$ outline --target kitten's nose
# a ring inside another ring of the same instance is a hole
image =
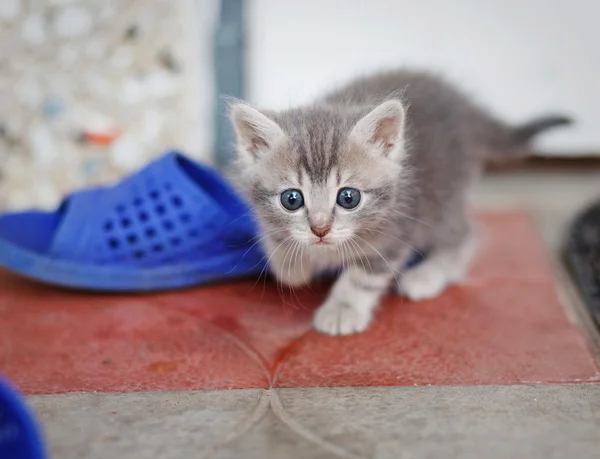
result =
[[[331,230],[331,226],[327,225],[322,225],[324,226],[310,226],[312,233],[321,238],[328,234]]]

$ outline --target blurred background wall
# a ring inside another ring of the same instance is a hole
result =
[[[224,91],[214,78],[215,61],[222,57],[213,53],[220,0],[0,0],[0,209],[56,205],[63,194],[77,187],[113,180],[133,170],[170,147],[181,148],[199,160],[214,161],[216,91]],[[600,11],[600,2],[589,0],[455,0],[451,2],[444,0],[241,0],[245,8],[247,97],[260,106],[282,108],[309,100],[355,76],[382,69],[404,65],[442,71],[487,106],[515,123],[545,111],[562,111],[577,117],[577,128],[549,133],[539,146],[552,154],[600,154],[599,90],[595,83],[600,80],[600,29],[596,24]],[[222,149],[230,149],[231,138],[218,138]]]
[[[249,11],[249,94],[257,102],[268,107],[282,107],[307,101],[357,75],[402,65],[441,71],[486,105],[508,119],[516,122],[549,110],[565,111],[578,119],[577,128],[551,132],[540,145],[551,152],[559,153],[600,152],[600,113],[597,108],[600,102],[600,26],[600,2],[595,0],[322,0],[297,2],[292,0],[254,0]]]
[[[54,207],[65,193],[79,187],[113,180],[137,168],[168,147],[182,148],[200,159],[209,157],[212,135],[212,25],[214,21],[214,1],[192,0],[0,0],[0,195],[0,207],[17,208],[31,206]]]

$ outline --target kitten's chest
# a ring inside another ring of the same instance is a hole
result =
[[[334,271],[351,264],[360,263],[361,259],[364,263],[368,263],[367,259],[372,257],[377,253],[373,250],[375,246],[372,244],[364,244],[358,241],[354,241],[346,245],[333,248],[324,249],[316,247],[309,252],[309,259],[312,267],[315,272],[320,273]]]
[[[318,273],[336,269],[343,265],[344,260],[339,250],[315,248],[311,250],[308,257],[313,270]]]

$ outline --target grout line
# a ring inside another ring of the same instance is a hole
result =
[[[205,320],[196,316],[190,312],[183,309],[172,309],[180,312],[187,317],[192,317],[196,320],[200,320],[203,324],[212,329],[216,330],[229,340],[249,358],[258,365],[263,372],[266,380],[266,386],[271,388],[272,384],[271,375],[269,368],[270,366],[266,358],[257,350],[251,345],[233,333],[213,323],[209,320]],[[155,300],[155,303],[162,306],[167,304],[160,300]]]
[[[205,323],[218,330],[227,337],[245,354],[252,360],[259,365],[264,373],[268,387],[272,387],[271,374],[269,370],[269,365],[267,359],[251,345],[233,333],[226,330],[214,324],[209,321],[205,321]]]
[[[218,450],[224,446],[234,441],[242,436],[262,420],[269,410],[270,402],[270,391],[263,389],[258,403],[248,418],[236,426],[233,432],[209,446],[200,452],[200,458],[204,457],[208,458],[213,457]]]
[[[284,367],[293,351],[294,351],[303,343],[306,336],[310,334],[313,330],[312,325],[310,328],[292,341],[286,348],[282,350],[277,359],[272,366],[270,376],[271,380],[271,388],[275,388],[278,383],[279,376],[282,369]]]
[[[270,406],[275,415],[289,428],[297,434],[309,441],[316,444],[339,457],[345,459],[362,459],[362,456],[359,456],[339,446],[324,439],[305,427],[289,415],[284,408],[279,397],[279,395],[276,389],[271,389]]]

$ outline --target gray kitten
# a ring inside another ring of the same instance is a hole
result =
[[[234,103],[230,109],[237,140],[236,182],[251,203],[263,232],[261,241],[267,254],[270,268],[278,280],[292,287],[309,283],[314,276],[328,269],[343,268],[326,301],[315,313],[314,328],[331,335],[343,335],[366,330],[374,310],[394,279],[400,293],[413,300],[436,297],[449,285],[460,280],[467,270],[474,251],[474,238],[467,212],[467,190],[478,175],[485,157],[495,153],[526,154],[529,141],[542,130],[571,122],[566,117],[545,117],[518,127],[507,126],[479,108],[457,90],[436,76],[416,72],[396,71],[357,80],[310,105],[281,112],[260,112],[244,103]],[[410,269],[404,267],[415,253],[428,254],[421,263]]]

